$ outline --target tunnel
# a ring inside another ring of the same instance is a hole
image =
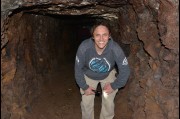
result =
[[[74,66],[76,53],[79,46],[82,41],[91,37],[90,31],[95,22],[100,21],[106,21],[110,24],[112,37],[122,48],[127,58],[131,72],[126,86],[120,89],[117,94],[114,101],[115,105],[115,115],[114,119],[179,119],[179,15],[179,1],[175,0],[96,0],[64,0],[60,1],[54,0],[24,0],[20,1],[14,0],[1,0],[1,91],[1,119],[81,119],[81,112],[80,105],[81,97],[78,86],[75,81],[74,72]],[[98,119],[101,107],[101,96],[95,96],[95,119]]]

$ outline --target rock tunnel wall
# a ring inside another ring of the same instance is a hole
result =
[[[20,13],[15,15],[9,20],[7,33],[8,41],[7,47],[3,48],[1,58],[2,56],[2,77],[1,84],[2,92],[1,90],[2,98],[2,118],[6,117],[17,118],[25,112],[23,111],[27,111],[30,105],[40,92],[41,86],[43,81],[47,78],[47,74],[53,69],[55,68],[57,61],[57,52],[54,47],[59,47],[56,45],[59,40],[53,41],[55,39],[59,39],[60,30],[58,31],[53,29],[57,29],[59,25],[58,22],[51,18],[46,18],[45,20],[42,16],[32,15],[25,15]]]
[[[79,0],[70,2],[66,1],[62,3],[55,2],[50,4],[56,4],[60,6],[66,6],[68,9],[58,12],[63,14],[68,11],[69,6],[86,6],[81,10],[77,9],[75,13],[71,10],[66,14],[71,15],[72,13],[77,15],[81,13],[93,15],[97,14],[103,17],[103,14],[107,13],[115,8],[122,8],[117,12],[111,13],[117,15],[116,23],[113,24],[112,19],[110,19],[112,27],[114,25],[113,34],[114,39],[127,51],[128,59],[131,69],[131,74],[127,86],[121,90],[122,98],[121,100],[126,104],[122,105],[122,117],[119,118],[127,117],[128,111],[132,112],[132,119],[179,119],[179,73],[179,33],[179,26],[178,12],[179,2],[175,0],[162,0],[158,1],[152,0],[133,0],[121,2],[109,0],[105,2],[90,1],[87,6]],[[36,15],[24,15],[23,12],[8,16],[12,10],[17,8],[20,6],[47,5],[49,2],[29,2],[25,1],[19,2],[13,2],[10,6],[10,1],[2,1],[1,34],[2,41],[1,48],[2,71],[1,76],[1,100],[2,108],[1,106],[2,117],[4,118],[20,119],[28,110],[28,106],[30,106],[36,98],[40,92],[41,85],[47,73],[52,71],[58,63],[55,59],[62,60],[61,57],[57,57],[55,48],[60,41],[54,40],[60,38],[62,37],[54,34],[61,34],[61,32],[56,30],[58,26],[61,26],[61,23],[56,21],[53,18]],[[40,28],[40,24],[45,27]],[[48,10],[54,10],[52,8]],[[123,111],[127,107],[129,108]]]
[[[174,1],[162,1],[158,2],[152,1],[131,1],[133,5],[133,9],[136,15],[136,24],[135,29],[138,39],[143,43],[138,43],[134,41],[131,48],[131,56],[129,57],[133,70],[132,79],[130,85],[128,94],[130,98],[130,106],[134,113],[133,112],[132,118],[135,119],[178,119],[179,101],[178,102],[179,90],[179,77],[178,73],[179,61],[178,55],[179,49],[178,43],[179,45],[178,22],[177,7]],[[129,12],[129,14],[131,17],[133,12]],[[132,18],[130,21],[131,22],[135,21]],[[135,37],[129,38],[134,39]]]

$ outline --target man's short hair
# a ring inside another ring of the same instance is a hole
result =
[[[106,26],[108,29],[110,34],[111,32],[110,26],[108,21],[104,20],[100,21],[97,21],[93,26],[91,29],[91,34],[93,37],[94,30],[97,28],[95,27],[101,26],[99,25]]]

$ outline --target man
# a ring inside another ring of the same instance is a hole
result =
[[[110,29],[109,27],[106,23],[102,22],[97,24],[92,28],[91,34],[92,32],[92,37],[82,42],[79,47],[76,55],[75,68],[75,75],[76,81],[79,87],[80,87],[80,91],[82,95],[81,107],[82,113],[82,119],[94,119],[94,101],[95,95],[94,90],[96,90],[98,83],[100,83],[103,92],[102,99],[102,104],[100,116],[100,119],[113,119],[114,115],[114,99],[118,89],[124,87],[127,81],[130,74],[130,70],[128,64],[128,62],[123,51],[119,45],[114,41],[113,40],[110,35]],[[117,68],[118,74],[116,78],[115,73],[116,75],[115,65],[117,65],[118,70]]]

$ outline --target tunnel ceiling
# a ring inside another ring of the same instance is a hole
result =
[[[16,14],[21,12],[23,13],[27,13],[41,15],[50,16],[54,15],[55,16],[61,16],[65,15],[76,16],[82,16],[84,15],[89,16],[92,18],[102,18],[107,19],[113,21],[118,18],[118,14],[125,8],[122,8],[126,6],[129,4],[129,0],[34,0],[1,0],[1,32],[3,40],[1,46],[2,49],[8,41],[5,37],[3,32],[5,31],[7,22],[9,21],[7,19]]]
[[[97,17],[97,16],[104,17],[113,18],[117,18],[115,14],[120,11],[121,8],[122,10],[122,7],[128,4],[128,0],[88,0],[90,1],[82,0],[72,0],[67,2],[66,0],[58,1],[44,1],[46,2],[41,1],[31,2],[31,0],[28,0],[28,2],[16,2],[17,5],[14,5],[14,7],[8,9],[7,4],[5,7],[2,2],[2,11],[6,12],[9,10],[10,13],[9,14],[13,15],[13,14],[21,11],[26,12],[36,13],[46,15],[50,14],[57,15],[81,15],[88,14]],[[14,9],[15,8],[17,9]]]

